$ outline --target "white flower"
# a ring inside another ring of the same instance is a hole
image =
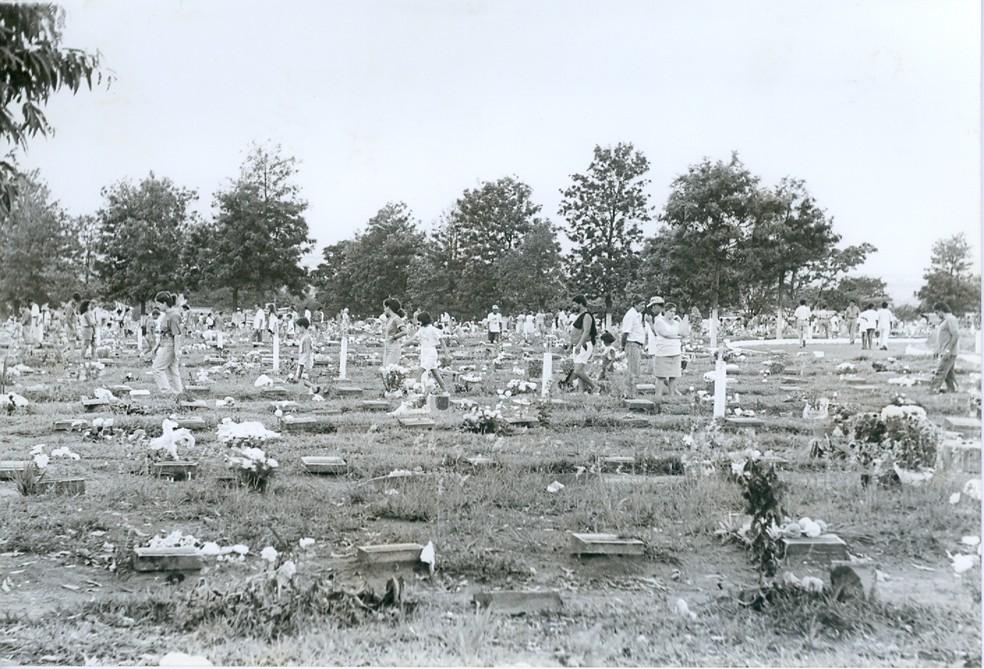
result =
[[[49,462],[49,457],[43,453],[39,453],[34,456],[33,460],[35,465],[39,469],[44,469],[48,466]]]
[[[296,564],[291,560],[287,560],[278,568],[277,573],[278,579],[282,579],[284,581],[288,581],[292,579],[296,573]]]
[[[51,457],[65,457],[70,458],[74,460],[80,460],[80,456],[72,451],[67,447],[59,447],[61,448],[54,449],[51,453]]]
[[[277,460],[272,458],[268,458],[267,463],[268,467],[273,468],[277,468],[278,466],[278,462]]]
[[[307,548],[314,545],[315,541],[314,539],[309,537],[299,539],[299,546],[302,548]]]
[[[277,550],[271,546],[266,546],[261,552],[260,557],[264,560],[273,563],[277,558],[279,554]]]
[[[246,555],[249,551],[248,545],[240,544],[236,544],[231,547],[232,552],[234,552],[240,555]]]

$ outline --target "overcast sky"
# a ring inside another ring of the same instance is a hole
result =
[[[93,212],[101,206],[100,188],[123,177],[139,178],[151,170],[200,191],[202,213],[210,211],[213,192],[234,177],[251,141],[273,141],[301,160],[300,185],[310,205],[308,220],[319,247],[350,236],[388,200],[405,200],[428,228],[466,187],[511,174],[530,184],[546,215],[557,223],[558,191],[589,164],[593,145],[630,141],[650,158],[653,204],[662,209],[672,178],[703,157],[724,158],[737,149],[748,167],[771,183],[788,174],[805,180],[847,243],[871,242],[880,249],[862,271],[885,278],[896,301],[912,301],[934,239],[964,231],[980,253],[980,5],[976,0],[698,1],[451,0],[304,2],[78,0],[67,3],[66,45],[100,51],[116,79],[110,90],[57,95],[47,108],[56,136],[34,140],[21,164],[39,169],[70,214]]]

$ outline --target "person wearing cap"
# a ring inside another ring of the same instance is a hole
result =
[[[627,378],[626,397],[633,398],[636,394],[636,385],[639,381],[642,350],[646,342],[646,332],[641,311],[645,306],[645,300],[639,295],[633,295],[631,299],[631,306],[623,317],[621,324],[621,346],[626,355],[627,371]]]
[[[680,332],[680,321],[676,314],[676,307],[672,304],[667,304],[658,296],[651,299],[647,308],[653,315],[651,330],[652,336],[650,350],[653,356],[653,369],[656,380],[656,395],[661,397],[663,385],[671,393],[677,393],[675,386],[676,380],[682,376],[682,344]]]
[[[488,339],[489,343],[494,344],[500,338],[503,324],[498,305],[493,305],[492,310],[488,315],[486,320],[487,324]]]

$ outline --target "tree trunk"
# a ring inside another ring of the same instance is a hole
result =
[[[238,307],[239,291],[239,287],[233,287],[232,291],[233,303],[232,308],[234,312]]]

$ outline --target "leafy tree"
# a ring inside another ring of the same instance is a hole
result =
[[[128,300],[140,304],[143,311],[146,302],[160,289],[182,290],[180,259],[185,240],[194,220],[190,205],[198,196],[194,190],[179,187],[167,178],[158,178],[152,172],[138,184],[122,181],[102,190],[105,203],[96,216],[100,228],[94,267],[102,283],[104,295],[109,298]]]
[[[365,229],[353,238],[325,248],[322,262],[314,272],[321,299],[331,313],[347,307],[354,316],[366,316],[379,314],[383,300],[390,296],[405,300],[411,267],[415,259],[424,252],[425,236],[419,230],[410,210],[404,203],[388,203],[370,219]]]
[[[841,278],[835,287],[827,292],[824,301],[831,308],[840,311],[846,309],[850,301],[854,300],[863,307],[865,303],[874,303],[878,305],[883,301],[889,301],[886,282],[880,278],[861,275],[863,276],[849,276]]]
[[[787,296],[796,296],[803,286],[813,275],[815,264],[832,255],[841,237],[832,230],[832,223],[807,190],[804,181],[784,177],[774,189],[762,189],[758,196],[758,213],[752,226],[744,253],[744,266],[747,272],[747,295],[756,294],[782,309]],[[751,305],[753,313],[764,309],[765,304]]]
[[[835,285],[844,275],[862,265],[868,256],[877,250],[874,246],[868,243],[863,243],[855,246],[849,246],[842,249],[834,249],[827,255],[814,261],[808,268],[808,281],[816,287],[816,294],[813,304],[823,303],[825,292]]]
[[[495,181],[483,182],[478,189],[466,189],[451,211],[458,233],[457,242],[461,254],[466,260],[462,268],[461,280],[457,284],[455,303],[468,306],[467,313],[481,313],[493,302],[499,299],[500,290],[497,284],[496,263],[506,254],[520,245],[524,236],[534,225],[542,220],[537,216],[542,208],[531,200],[532,190],[528,185],[512,177],[506,177]]]
[[[460,316],[477,316],[483,305],[465,304],[459,300],[459,290],[466,261],[460,245],[460,231],[458,219],[451,214],[445,214],[424,244],[423,254],[413,260],[407,286],[408,301],[418,308],[430,310],[434,312],[445,311]]]
[[[0,216],[0,302],[61,302],[68,298],[77,285],[73,261],[77,253],[77,243],[69,218],[58,204],[52,200],[49,190],[35,171],[20,177],[17,192],[8,211]]]
[[[689,167],[687,173],[678,176],[671,184],[671,191],[660,219],[671,228],[672,244],[667,248],[669,264],[676,269],[674,275],[686,275],[691,304],[708,304],[715,309],[722,304],[738,304],[742,285],[748,273],[743,261],[747,258],[746,244],[759,214],[760,205],[759,179],[750,172],[740,160],[737,153],[733,153],[729,162],[705,160]]]
[[[73,235],[77,241],[77,253],[76,262],[78,273],[78,277],[81,288],[90,294],[97,291],[93,290],[96,286],[98,278],[96,274],[96,262],[98,254],[99,238],[99,220],[93,215],[83,215],[75,218],[72,222]]]
[[[559,214],[567,220],[567,235],[574,244],[569,260],[570,275],[578,291],[604,298],[606,311],[611,312],[614,302],[622,297],[626,285],[633,280],[639,261],[639,246],[642,240],[642,224],[651,220],[646,174],[649,168],[649,160],[630,143],[620,143],[613,148],[595,146],[592,160],[585,174],[572,174],[572,185],[563,191]]]
[[[295,158],[282,156],[279,147],[254,146],[241,167],[240,176],[229,189],[215,193],[215,204],[218,210],[210,252],[211,262],[203,269],[218,284],[231,288],[233,295],[233,308],[238,307],[240,291],[245,289],[276,290],[285,286],[296,295],[304,291],[307,272],[300,264],[302,258],[311,248],[313,240],[308,237],[308,225],[303,216],[308,204],[299,197],[299,189],[292,179],[297,171]]]
[[[946,302],[955,313],[976,312],[980,311],[981,289],[980,277],[971,273],[972,261],[973,257],[971,247],[964,233],[951,236],[934,242],[929,266],[923,275],[924,284],[916,294],[924,311],[931,311],[936,302]]]
[[[495,263],[496,278],[502,305],[507,311],[524,310],[545,310],[553,308],[568,290],[564,283],[563,260],[555,228],[548,221],[536,221],[529,229],[518,246],[505,254]]]
[[[91,90],[93,76],[101,85],[100,55],[62,47],[62,30],[64,22],[64,10],[52,4],[11,3],[0,5],[0,138],[13,146],[26,147],[28,137],[53,133],[42,108],[47,102],[51,94],[67,87],[75,94],[84,82]],[[11,151],[0,163],[0,208],[10,210],[17,185],[14,155]]]

